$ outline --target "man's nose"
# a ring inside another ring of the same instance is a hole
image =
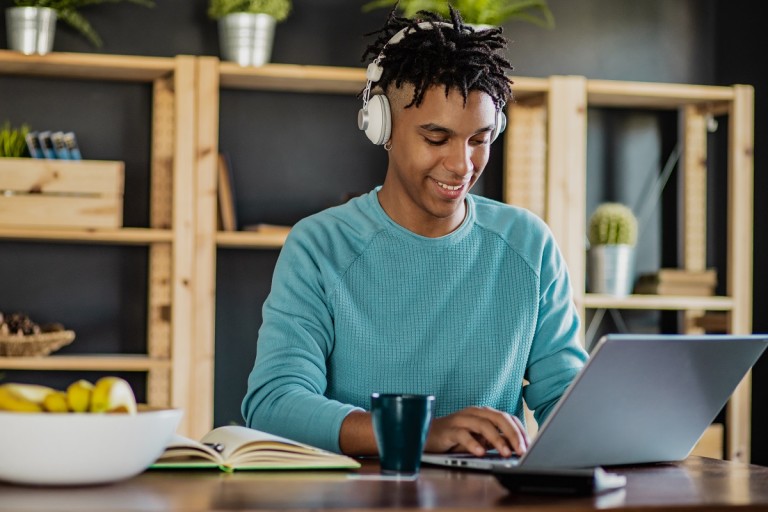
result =
[[[444,165],[447,171],[462,177],[472,172],[473,164],[471,159],[472,155],[472,149],[468,144],[462,143],[457,141],[457,142],[451,145],[444,161]]]

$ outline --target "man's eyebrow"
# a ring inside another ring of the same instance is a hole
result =
[[[445,133],[450,134],[454,134],[453,130],[447,128],[437,124],[433,123],[426,123],[428,124],[421,125],[420,128],[427,131]]]
[[[433,123],[426,123],[428,124],[420,125],[420,128],[427,131],[443,133],[451,135],[455,133],[454,131],[450,129],[440,125]],[[482,133],[487,132],[493,131],[495,125],[490,125],[481,128],[474,133],[474,135]]]

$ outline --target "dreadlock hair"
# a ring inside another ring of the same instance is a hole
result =
[[[418,18],[410,19],[396,16],[394,8],[390,13],[386,23],[382,29],[366,34],[368,36],[378,34],[377,39],[368,46],[362,58],[363,62],[370,54],[375,57],[385,52],[380,62],[384,72],[376,85],[386,93],[392,83],[398,88],[407,82],[414,87],[413,97],[406,108],[420,105],[428,88],[435,85],[444,85],[446,96],[454,88],[461,92],[465,102],[470,91],[478,90],[490,95],[498,110],[512,97],[511,84],[504,71],[513,69],[508,60],[498,52],[508,46],[500,27],[478,30],[464,24],[459,12],[450,6],[451,27],[438,24],[447,22],[440,15],[426,11],[419,11]],[[393,35],[404,29],[408,29],[406,37],[396,44],[386,46]],[[418,24],[431,21],[433,27],[423,28]]]

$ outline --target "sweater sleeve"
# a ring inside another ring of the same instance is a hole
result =
[[[248,380],[247,391],[242,404],[242,412],[247,426],[302,442],[328,450],[339,452],[339,433],[344,417],[356,407],[328,399],[324,395],[327,385],[326,360],[334,346],[333,319],[327,303],[325,284],[331,270],[325,260],[316,256],[320,253],[311,242],[310,231],[299,224],[293,229],[280,254],[273,276],[272,288],[263,308],[263,322],[259,331],[256,360]]]
[[[573,300],[570,280],[565,263],[553,239],[550,235],[542,253],[540,289],[537,324],[526,370],[526,380],[530,383],[524,388],[523,395],[528,407],[534,411],[534,417],[540,426],[544,422],[559,399],[583,366],[588,357],[579,340],[580,323],[577,311]]]

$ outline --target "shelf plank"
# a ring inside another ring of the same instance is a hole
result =
[[[328,93],[359,93],[365,85],[365,68],[337,67],[284,64],[269,64],[257,67],[243,67],[231,62],[221,61],[219,67],[221,88],[226,88],[299,92]],[[545,79],[521,77],[513,77],[512,87],[516,97],[520,98],[547,92],[549,82]]]
[[[684,105],[708,103],[717,104],[733,101],[734,95],[733,87],[697,85],[600,80],[590,79],[587,84],[588,105],[593,106],[613,106],[625,108],[645,108],[676,109]]]
[[[585,294],[583,307],[590,309],[626,309],[649,310],[676,310],[680,311],[691,310],[732,311],[734,302],[731,297],[714,296],[710,297],[675,296],[649,295],[631,295],[622,297],[600,294]]]
[[[273,90],[297,92],[356,93],[360,91],[365,83],[365,70],[361,68],[327,67],[318,66],[283,64],[272,64],[256,67],[243,67],[231,62],[222,61],[219,65],[221,87],[228,88],[263,90]]]
[[[170,243],[172,239],[172,231],[163,229],[129,228],[99,230],[95,229],[40,229],[5,227],[0,227],[0,240],[22,240],[42,242],[95,243],[122,245],[146,245],[156,243]]]
[[[287,235],[279,233],[268,233],[246,232],[241,231],[239,232],[218,232],[216,235],[216,242],[219,247],[236,248],[250,248],[273,249],[278,249],[282,247],[285,241]]]
[[[0,75],[16,75],[30,77],[51,77],[81,79],[93,79],[136,82],[151,82],[159,78],[170,75],[174,69],[174,59],[165,57],[155,57],[55,52],[44,55],[24,55],[15,51],[0,50]]]
[[[36,357],[0,357],[0,369],[7,370],[31,370],[40,371],[45,370],[68,371],[148,371],[162,369],[168,369],[170,365],[170,360],[153,358],[142,355],[85,355],[83,356],[58,356]]]

